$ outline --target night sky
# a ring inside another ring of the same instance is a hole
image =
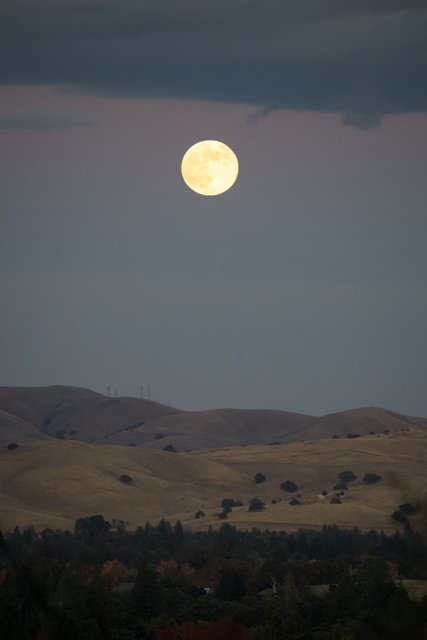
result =
[[[0,385],[77,385],[106,393],[108,385],[120,395],[139,395],[140,385],[151,386],[152,398],[187,410],[219,407],[274,408],[318,414],[367,405],[382,406],[412,415],[427,415],[427,2],[407,0],[1,0],[0,13]],[[180,162],[187,148],[201,139],[221,139],[239,156],[240,176],[232,189],[219,197],[204,197],[191,192],[180,177]]]

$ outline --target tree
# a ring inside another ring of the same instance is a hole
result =
[[[336,496],[334,497],[332,497],[330,501],[330,504],[341,504],[342,502],[340,498]]]
[[[231,498],[224,498],[221,503],[221,506],[225,512],[230,512],[233,507],[237,507],[242,506],[242,502],[238,500],[235,500]]]
[[[216,593],[219,598],[227,600],[236,600],[247,594],[246,582],[243,570],[232,567],[222,570],[220,581]]]
[[[14,443],[10,443],[7,445],[7,449],[10,450],[14,450],[18,448],[18,444]]]
[[[111,524],[105,520],[102,515],[98,514],[98,515],[89,516],[89,517],[78,518],[75,522],[75,531],[76,535],[81,534],[87,534],[97,536],[104,534],[111,529]]]
[[[351,471],[346,470],[339,473],[338,476],[340,480],[340,481],[345,483],[353,481],[357,479],[357,476]]]
[[[264,509],[265,503],[259,499],[255,498],[252,498],[249,503],[248,510],[249,511],[253,512],[254,511],[261,511]]]
[[[410,503],[404,503],[400,505],[399,504],[399,509],[403,514],[407,515],[411,515],[415,513],[416,511],[416,507]]]
[[[296,483],[290,480],[288,480],[280,484],[280,488],[284,491],[289,492],[294,492],[298,490],[298,487]]]
[[[375,473],[366,473],[362,481],[366,484],[371,484],[376,483],[382,480],[381,476]]]
[[[205,517],[205,513],[201,510],[200,510],[195,513],[195,519],[199,519]]]
[[[133,480],[132,477],[126,474],[122,474],[119,479],[122,483],[128,484],[132,483]]]
[[[396,521],[403,524],[407,522],[407,518],[400,510],[396,510],[396,511],[392,513],[391,517]]]
[[[298,499],[294,497],[289,502],[290,505],[295,506],[301,505],[301,503]]]
[[[163,451],[172,452],[177,452],[177,451],[173,445],[170,444],[163,447]]]
[[[266,478],[266,477],[263,473],[259,472],[255,474],[254,479],[257,484],[265,482]]]
[[[146,620],[159,614],[161,610],[161,605],[162,591],[158,580],[154,572],[145,562],[140,568],[135,582],[135,586],[132,592],[131,601],[131,608],[135,616]]]

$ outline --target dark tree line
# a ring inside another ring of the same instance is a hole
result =
[[[377,532],[361,533],[358,529],[341,530],[334,526],[324,527],[322,531],[300,530],[295,533],[261,531],[255,528],[250,531],[241,531],[226,523],[218,529],[192,533],[184,530],[179,520],[174,525],[162,519],[156,526],[148,524],[131,533],[120,522],[113,526],[100,515],[77,519],[74,532],[59,532],[47,529],[38,534],[31,528],[0,535],[0,637],[12,640],[176,640],[274,640],[382,639],[399,640],[404,637],[419,640],[427,637],[427,599],[419,603],[409,600],[407,593],[391,574],[391,567],[397,568],[401,578],[427,579],[427,541],[420,535],[409,530],[389,536]],[[325,590],[321,597],[315,589]]]

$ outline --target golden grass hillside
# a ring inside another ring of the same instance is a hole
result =
[[[0,450],[0,495],[1,503],[0,528],[4,530],[31,525],[36,527],[71,528],[77,517],[101,513],[108,519],[121,519],[129,522],[131,527],[165,518],[175,522],[179,517],[185,526],[193,529],[222,524],[216,515],[220,510],[221,500],[226,497],[241,500],[245,505],[233,510],[228,519],[230,523],[240,527],[280,528],[315,527],[333,523],[343,527],[375,528],[389,532],[401,527],[389,517],[401,502],[419,500],[427,492],[427,433],[415,431],[355,439],[327,440],[276,446],[261,445],[185,453],[171,453],[132,447],[91,445],[79,442],[52,440],[24,445],[12,451]],[[330,492],[339,472],[351,469],[358,477],[349,487],[342,504],[329,504],[330,495],[325,498],[320,495],[323,488]],[[285,493],[279,488],[280,483],[289,479],[297,483],[300,506],[288,505],[291,494]],[[266,502],[265,511],[249,513],[246,504],[254,496]],[[379,484],[363,485],[362,476],[368,472],[379,473],[384,478]],[[253,481],[256,472],[265,473],[266,481],[259,485]],[[196,521],[194,515],[197,510],[205,511],[206,517]],[[133,478],[129,485],[119,480],[123,473]],[[413,525],[422,526],[418,518]]]

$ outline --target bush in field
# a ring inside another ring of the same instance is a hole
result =
[[[265,503],[262,501],[256,498],[252,498],[249,503],[248,511],[261,511],[264,509]]]
[[[355,480],[358,478],[357,477],[352,471],[346,470],[347,471],[343,471],[338,474],[339,480],[344,483],[350,482]]]
[[[371,484],[376,483],[382,480],[381,476],[375,473],[366,473],[362,481],[366,484]]]
[[[254,479],[257,484],[265,482],[266,478],[264,474],[260,472],[259,472],[255,474]]]
[[[280,488],[284,491],[289,492],[294,492],[298,490],[298,487],[296,483],[290,480],[288,480],[280,484]]]

